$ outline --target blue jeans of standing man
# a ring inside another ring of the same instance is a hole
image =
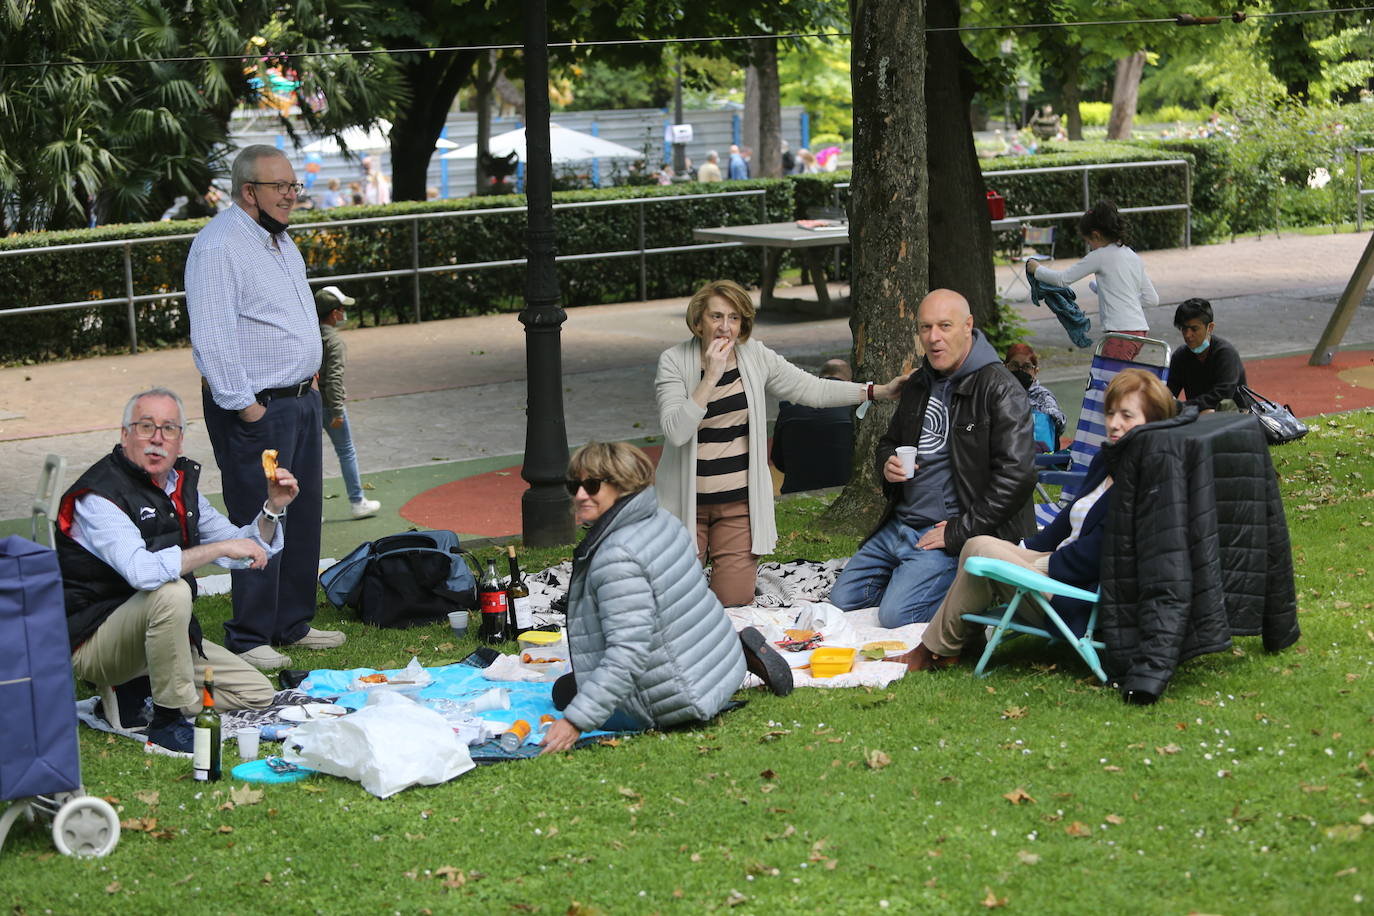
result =
[[[343,412],[342,424],[336,427],[327,418],[323,428],[332,442],[339,462],[342,476],[350,503],[359,503],[364,499],[364,493],[358,468],[356,453],[352,439],[346,408]]]
[[[920,538],[934,526],[915,530],[894,517],[871,537],[849,561],[838,577],[829,597],[830,603],[846,611],[878,605],[880,626],[891,628],[931,620],[953,581],[957,570],[957,560],[942,549],[923,549],[916,546]]]

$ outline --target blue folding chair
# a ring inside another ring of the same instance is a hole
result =
[[[1046,501],[1035,504],[1036,523],[1041,527],[1047,525],[1073,496],[1084,478],[1088,466],[1106,438],[1104,408],[1105,391],[1112,378],[1126,368],[1139,368],[1151,372],[1166,382],[1171,351],[1167,341],[1115,333],[1107,333],[1096,343],[1073,442],[1068,451],[1036,456],[1035,461],[1039,469],[1037,489],[1043,500],[1047,494],[1043,486],[1056,485],[1062,488],[1058,501]],[[1103,354],[1133,349],[1134,355],[1127,359]]]
[[[965,571],[1011,586],[1016,590],[1009,602],[1002,607],[1000,616],[972,613],[962,614],[962,620],[996,628],[974,670],[976,676],[986,676],[985,669],[994,651],[1003,639],[1021,635],[1034,635],[1054,642],[1062,640],[1069,643],[1097,677],[1105,684],[1107,680],[1096,650],[1105,649],[1105,644],[1093,638],[1097,617],[1098,594],[1066,584],[1004,560],[980,557],[969,557],[964,564]],[[1090,602],[1092,606],[1084,633],[1078,636],[1045,597],[1045,593]],[[1025,599],[1036,604],[1054,629],[1032,625],[1014,616]]]

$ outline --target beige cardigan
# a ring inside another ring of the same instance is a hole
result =
[[[866,398],[866,384],[822,379],[796,367],[757,340],[736,344],[735,352],[748,407],[748,501],[753,554],[762,556],[773,552],[777,538],[773,507],[773,485],[768,467],[766,395],[812,407],[857,405]],[[656,402],[665,441],[655,480],[661,506],[681,520],[691,533],[696,531],[696,475],[697,431],[707,409],[690,398],[702,378],[701,342],[694,338],[662,352],[656,374]]]

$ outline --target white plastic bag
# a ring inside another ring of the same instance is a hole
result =
[[[859,646],[859,636],[845,612],[836,606],[826,603],[815,603],[802,606],[797,617],[796,628],[816,630],[822,634],[824,646]]]
[[[310,720],[298,726],[285,743],[284,759],[330,774],[358,781],[367,791],[384,799],[410,786],[441,784],[475,767],[469,752],[442,715],[396,693],[384,693],[362,710],[344,717]]]

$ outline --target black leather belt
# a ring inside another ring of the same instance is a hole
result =
[[[313,377],[296,384],[281,388],[267,389],[256,393],[255,398],[257,402],[265,405],[269,400],[284,398],[295,398],[302,397],[312,389]]]

